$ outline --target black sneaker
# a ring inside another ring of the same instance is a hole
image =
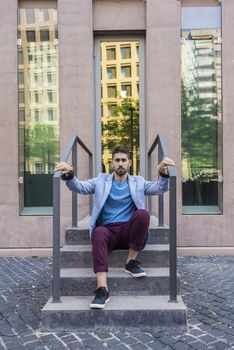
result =
[[[132,259],[125,265],[125,272],[130,274],[134,277],[142,277],[146,276],[146,273],[138,266],[142,264],[139,261]]]
[[[109,293],[105,287],[100,287],[96,290],[95,291],[95,296],[93,300],[90,304],[90,308],[93,309],[103,309],[105,306],[106,302],[108,302],[110,298]]]

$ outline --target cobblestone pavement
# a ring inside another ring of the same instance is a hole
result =
[[[44,333],[40,332],[40,311],[50,295],[52,258],[0,258],[0,350],[5,349],[9,350],[14,349],[42,350],[46,349],[61,350],[65,349],[76,350],[98,350],[113,349],[118,350],[171,349],[178,350],[195,349],[199,350],[208,349],[213,350],[234,349],[234,257],[179,257],[178,262],[178,269],[181,276],[181,292],[184,301],[188,308],[188,328],[187,332],[164,331],[157,329],[151,333],[129,332],[94,332]]]

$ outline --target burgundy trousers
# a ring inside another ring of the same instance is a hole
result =
[[[108,272],[108,264],[107,266],[108,252],[109,250],[122,249],[128,249],[130,248],[136,251],[140,251],[143,250],[147,242],[149,225],[150,218],[149,214],[146,210],[142,209],[137,209],[134,213],[130,221],[125,223],[114,223],[106,225],[96,227],[93,233],[92,238],[93,267],[95,273],[100,272]]]

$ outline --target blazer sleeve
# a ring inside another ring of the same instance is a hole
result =
[[[169,182],[168,177],[162,177],[159,173],[159,180],[155,182],[149,181],[145,181],[144,184],[144,191],[145,195],[159,195],[169,190]]]
[[[91,179],[83,181],[78,180],[76,176],[74,176],[71,180],[67,181],[66,182],[67,187],[72,191],[81,194],[86,195],[95,193],[95,183],[96,178]]]

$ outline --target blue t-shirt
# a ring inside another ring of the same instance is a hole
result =
[[[129,186],[127,178],[124,182],[118,182],[113,179],[112,184],[111,190],[102,210],[98,218],[98,225],[104,225],[116,222],[128,222],[131,218],[133,214],[136,209],[136,207],[132,199]]]

